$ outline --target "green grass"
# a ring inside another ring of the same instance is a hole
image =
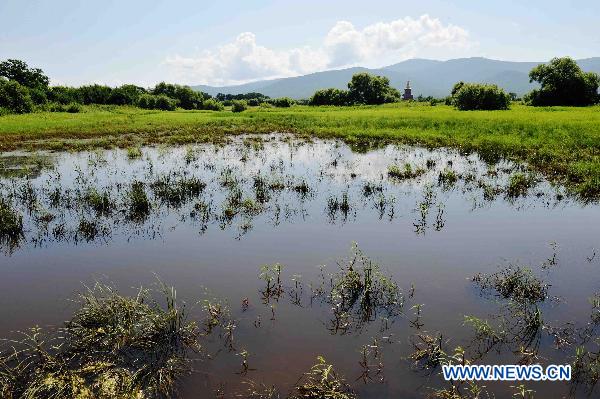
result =
[[[0,116],[0,150],[29,149],[79,149],[138,146],[147,144],[164,143],[178,144],[221,140],[228,134],[282,132],[300,133],[313,136],[342,138],[357,148],[367,148],[372,145],[391,142],[422,145],[430,148],[443,147],[458,148],[466,152],[477,151],[485,160],[494,161],[503,158],[528,162],[534,169],[543,173],[552,181],[565,184],[575,192],[587,198],[597,198],[600,194],[600,107],[571,108],[565,107],[535,108],[514,104],[510,111],[485,111],[467,112],[440,105],[433,107],[423,104],[393,104],[381,106],[347,107],[317,107],[297,106],[289,108],[251,108],[242,113],[180,110],[172,112],[142,110],[128,107],[85,107],[82,113],[40,113]]]

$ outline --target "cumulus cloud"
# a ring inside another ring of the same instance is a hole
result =
[[[319,47],[306,46],[282,50],[272,49],[259,45],[255,34],[248,32],[240,33],[235,40],[215,49],[205,50],[195,57],[172,56],[166,59],[165,64],[174,70],[180,79],[188,82],[221,85],[241,83],[260,79],[295,76],[313,72],[365,63],[370,66],[378,62],[395,62],[424,53],[430,53],[436,49],[444,49],[440,52],[464,50],[470,48],[472,44],[468,33],[465,29],[455,25],[442,23],[439,19],[424,15],[416,19],[407,17],[389,22],[380,22],[359,29],[347,21],[338,21],[329,31]]]

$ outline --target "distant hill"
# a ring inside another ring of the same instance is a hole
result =
[[[345,88],[352,75],[358,72],[364,71],[374,74],[387,76],[394,87],[402,90],[409,79],[415,95],[442,97],[447,96],[453,85],[460,80],[472,82],[495,83],[507,91],[522,95],[531,90],[535,85],[529,83],[528,73],[534,67],[542,62],[516,62],[495,60],[479,57],[441,61],[422,59],[412,59],[378,69],[371,69],[359,67],[313,73],[303,76],[259,81],[240,85],[217,87],[203,85],[193,86],[193,88],[214,95],[218,93],[233,94],[252,92],[259,92],[272,97],[309,98],[317,89],[330,87]],[[576,60],[583,70],[600,73],[600,57]]]

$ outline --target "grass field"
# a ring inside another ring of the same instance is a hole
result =
[[[83,113],[38,113],[0,117],[0,151],[21,149],[36,150],[41,149],[70,150],[164,143],[188,143],[220,140],[227,134],[247,133],[288,132],[324,137],[342,138],[360,148],[390,142],[422,145],[430,148],[441,147],[458,148],[466,152],[476,151],[485,159],[492,162],[502,158],[528,162],[532,168],[543,173],[552,181],[563,184],[582,197],[597,199],[600,195],[600,107],[572,108],[561,107],[537,108],[515,105],[508,111],[486,111],[466,112],[440,105],[433,107],[426,104],[392,104],[394,105],[351,107],[316,107],[298,106],[280,109],[253,108],[242,113],[202,111],[150,111],[127,107],[87,107]]]

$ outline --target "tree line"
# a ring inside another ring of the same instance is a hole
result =
[[[600,78],[598,74],[591,72],[584,72],[572,58],[554,58],[547,64],[540,64],[529,72],[530,83],[536,82],[541,86],[524,96],[523,103],[534,106],[583,106],[592,105],[600,102],[600,96],[597,91],[600,84]],[[337,106],[360,105],[373,105],[400,101],[400,93],[390,86],[389,78],[379,76],[375,76],[362,72],[354,75],[348,85],[348,90],[342,90],[335,88],[322,89],[315,92],[309,101],[309,105],[328,105]],[[509,108],[511,101],[515,101],[518,96],[514,93],[507,93],[497,85],[477,83],[466,83],[461,81],[454,85],[449,96],[445,99],[425,98],[418,98],[422,101],[428,101],[433,105],[442,102],[454,106],[460,110],[501,110]]]
[[[309,100],[294,100],[288,97],[272,98],[256,92],[235,95],[219,93],[214,97],[186,86],[162,82],[151,88],[145,88],[131,84],[126,84],[115,88],[97,84],[74,87],[49,85],[49,79],[40,68],[30,68],[24,61],[11,59],[0,62],[0,113],[27,113],[35,110],[67,112],[79,112],[82,105],[129,105],[147,109],[174,110],[179,107],[188,110],[223,110],[225,106],[231,106],[233,112],[242,112],[249,106],[274,107],[290,107],[295,104],[342,106],[361,105],[376,105],[401,101],[400,91],[390,86],[389,78],[382,76],[375,76],[364,72],[353,75],[345,90],[334,88],[317,90]],[[553,58],[548,64],[540,64],[529,72],[530,82],[537,82],[540,86],[524,96],[523,103],[534,106],[586,106],[600,102],[598,91],[600,80],[599,74],[583,71],[572,58]],[[476,83],[457,82],[446,99],[424,98],[420,96],[417,100],[428,101],[433,105],[443,102],[460,110],[497,110],[508,109],[511,102],[517,100],[517,94],[507,93],[497,85]]]
[[[237,107],[260,106],[288,107],[294,104],[294,100],[287,98],[270,98],[260,93],[250,93],[238,95],[218,94],[214,98],[206,93],[194,90],[188,86],[173,84],[162,82],[150,89],[131,84],[125,84],[117,87],[95,84],[77,87],[61,86],[50,86],[49,79],[40,68],[30,68],[24,61],[11,59],[0,62],[0,115],[7,113],[27,113],[36,110],[66,112],[79,112],[82,105],[124,105],[135,106],[145,109],[154,109],[170,111],[179,108],[187,110],[207,110],[220,111],[237,101]]]

